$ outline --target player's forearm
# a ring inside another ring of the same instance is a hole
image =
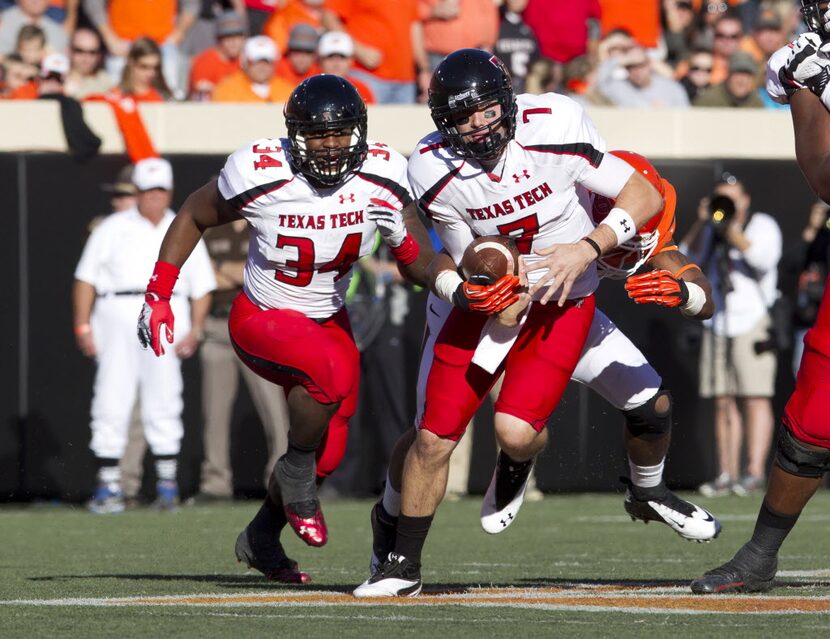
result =
[[[625,209],[634,221],[635,227],[639,228],[658,213],[663,207],[663,199],[655,188],[638,172],[634,172],[624,186],[616,200],[615,208]]]
[[[436,282],[438,278],[442,273],[447,272],[457,274],[457,268],[455,263],[449,255],[443,252],[436,253],[427,267],[426,272],[430,288],[437,295],[446,301],[450,301],[436,286]]]
[[[830,115],[819,98],[810,91],[802,90],[796,92],[790,99],[791,112],[794,126],[796,155],[799,166],[812,189],[825,201],[830,201]]]
[[[680,277],[688,284],[694,284],[700,288],[705,296],[705,301],[701,309],[696,314],[686,314],[686,317],[701,321],[711,318],[715,311],[715,306],[712,294],[710,283],[701,270],[695,268],[684,272]]]
[[[417,259],[412,263],[405,265],[400,265],[400,272],[407,280],[420,286],[429,286],[430,280],[427,271],[435,255],[428,233],[418,216],[415,206],[411,205],[403,209],[403,218],[408,232],[418,244],[419,250]]]

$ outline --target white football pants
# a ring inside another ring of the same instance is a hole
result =
[[[143,295],[110,296],[97,297],[91,320],[92,333],[97,351],[97,369],[94,384],[91,411],[91,426],[92,436],[90,446],[96,457],[120,459],[124,455],[131,412],[138,391],[145,437],[154,455],[175,455],[179,453],[183,429],[181,418],[183,406],[182,392],[183,388],[180,361],[173,350],[175,345],[164,342],[165,354],[158,359],[151,349],[142,350],[137,337],[137,319],[143,303]],[[171,303],[175,319],[175,336],[177,340],[190,332],[189,303],[182,297],[174,296]]]

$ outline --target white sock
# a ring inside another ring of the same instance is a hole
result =
[[[397,517],[400,515],[401,505],[401,494],[394,490],[387,471],[387,476],[384,491],[382,498],[382,504],[384,509],[390,516]]]
[[[157,459],[155,462],[155,467],[158,481],[175,481],[177,474],[177,460],[175,459]]]
[[[107,485],[109,489],[115,492],[119,492],[121,489],[120,485],[121,481],[121,468],[117,465],[112,466],[103,466],[99,469],[98,474],[99,482]]]
[[[629,457],[630,478],[633,484],[638,487],[647,488],[658,486],[662,480],[663,470],[664,470],[665,458],[658,464],[653,466],[640,466],[633,463]]]

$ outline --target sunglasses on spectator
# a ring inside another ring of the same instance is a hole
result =
[[[94,55],[100,54],[101,50],[99,49],[85,49],[78,47],[73,46],[71,51],[75,54]]]
[[[691,2],[677,2],[676,4],[676,8],[681,9],[689,10],[693,10],[693,6]]]
[[[709,2],[706,7],[706,13],[721,13],[727,11],[728,7],[727,2]]]
[[[136,62],[135,65],[138,68],[144,70],[151,70],[158,71],[160,68],[160,64],[153,64],[138,62]]]
[[[690,72],[704,72],[711,73],[713,69],[710,67],[694,66],[690,66],[689,69]]]
[[[737,40],[742,37],[740,32],[728,33],[719,32],[715,32],[714,37],[717,39],[724,39]]]

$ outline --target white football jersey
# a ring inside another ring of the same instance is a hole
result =
[[[492,171],[487,173],[477,162],[458,157],[444,142],[440,132],[434,132],[421,140],[409,160],[408,179],[419,207],[432,221],[445,248],[458,265],[467,245],[477,236],[500,235],[513,237],[529,268],[541,258],[534,251],[554,244],[576,242],[593,230],[594,226],[587,212],[585,198],[580,199],[576,186],[581,183],[610,197],[617,197],[631,172],[605,176],[599,169],[605,156],[606,144],[581,106],[567,97],[555,94],[536,95],[524,94],[517,97],[516,133]],[[575,283],[569,297],[578,298],[590,294],[597,286],[596,268],[592,265]],[[544,270],[527,273],[531,284],[544,275]]]
[[[219,191],[248,221],[252,229],[244,278],[244,292],[260,307],[266,309],[293,309],[315,319],[328,318],[343,306],[351,277],[353,262],[371,253],[377,228],[363,213],[370,198],[381,198],[400,209],[412,202],[406,179],[406,160],[397,152],[382,144],[370,142],[367,156],[362,165],[339,186],[315,190],[302,174],[293,171],[286,155],[288,140],[263,138],[245,146],[230,155],[218,179]]]

